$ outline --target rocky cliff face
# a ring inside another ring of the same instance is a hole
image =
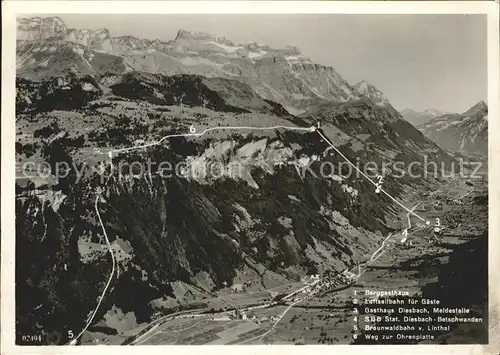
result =
[[[65,23],[58,17],[50,17],[46,18],[36,17],[30,18],[17,18],[17,25],[16,36],[17,40],[26,41],[38,41],[42,42],[48,38],[57,37],[61,37],[65,35],[67,30]]]
[[[68,42],[79,44],[85,47],[94,51],[99,52],[110,54],[117,54],[119,50],[115,42],[115,39],[111,37],[110,32],[106,29],[101,29],[94,31],[83,29],[84,30],[76,29],[72,29],[67,31],[63,41]]]

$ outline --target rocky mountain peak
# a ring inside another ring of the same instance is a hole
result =
[[[101,28],[94,31],[94,32],[96,35],[107,36],[111,37],[110,32],[107,28]]]
[[[355,84],[355,88],[361,92],[368,92],[370,86],[373,87],[373,85],[370,85],[367,81],[363,80]]]
[[[474,116],[488,111],[488,107],[486,103],[482,100],[476,104],[469,109],[465,112],[464,111],[464,115],[467,115]]]
[[[234,45],[234,43],[224,37],[220,36],[216,36],[212,34],[206,32],[198,31],[188,31],[183,29],[179,29],[175,38],[175,41],[189,40],[202,41],[211,41],[224,44],[230,45]]]
[[[381,93],[380,90],[379,90],[373,85],[364,80],[363,80],[359,82],[353,87],[361,94],[368,95],[374,93]]]
[[[108,29],[104,28],[95,30],[83,29],[69,29],[64,39],[65,42],[69,42],[78,44],[84,46],[93,50],[97,52],[102,52],[110,54],[114,54],[116,51],[115,41],[112,37]]]
[[[450,151],[476,153],[486,154],[488,147],[487,141],[488,139],[488,109],[485,101],[480,101],[466,111],[460,114],[447,114],[433,118],[423,125],[418,127],[424,134],[436,142],[442,147]]]
[[[376,104],[379,105],[384,106],[389,104],[389,101],[386,99],[381,91],[373,85],[364,80],[354,85],[355,91],[361,96],[368,98]]]
[[[75,40],[78,43],[84,39],[88,40],[96,38],[107,38],[111,39],[111,36],[109,30],[105,28],[101,29],[94,30],[86,29],[68,29],[65,37],[65,41],[71,42]]]
[[[48,38],[55,37],[60,37],[66,35],[67,28],[63,20],[58,17],[48,17],[44,18],[38,17],[32,17],[28,18],[17,18],[17,40],[26,40],[30,41],[34,40],[38,40],[42,41]]]

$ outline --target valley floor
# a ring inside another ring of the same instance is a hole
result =
[[[448,263],[450,256],[458,246],[476,238],[487,230],[488,220],[487,191],[486,181],[479,179],[467,181],[456,179],[448,181],[437,190],[408,195],[405,199],[407,206],[417,206],[414,212],[433,224],[427,225],[412,216],[408,237],[404,238],[406,214],[401,215],[402,229],[390,236],[379,252],[374,251],[372,263],[362,264],[333,276],[316,275],[305,278],[300,282],[284,284],[267,289],[236,293],[227,293],[211,300],[208,304],[217,309],[217,305],[233,305],[228,310],[216,312],[208,308],[185,311],[160,317],[153,322],[115,336],[89,332],[82,339],[82,344],[121,344],[146,345],[188,344],[355,344],[354,333],[360,337],[362,333],[354,330],[353,300],[365,291],[407,291],[410,295],[420,297],[425,286],[437,282],[442,268]],[[444,332],[440,339],[448,335],[448,340],[461,342]],[[437,218],[441,227],[441,233],[435,233]]]

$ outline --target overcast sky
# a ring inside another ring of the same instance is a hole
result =
[[[366,80],[379,88],[397,109],[410,108],[420,110],[431,108],[453,112],[462,112],[479,101],[487,99],[487,59],[486,16],[480,15],[132,15],[59,15],[69,28],[108,28],[113,36],[132,35],[153,39],[169,40],[174,39],[178,29],[209,32],[215,35],[224,36],[238,44],[256,42],[276,47],[297,46],[303,54],[321,64],[332,66],[352,85],[361,80]]]

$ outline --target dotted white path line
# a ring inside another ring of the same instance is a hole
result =
[[[120,149],[113,150],[113,152],[122,152],[135,150],[149,147],[161,144],[165,140],[170,138],[181,137],[199,137],[211,131],[222,130],[256,130],[260,131],[269,130],[281,129],[301,131],[305,131],[314,132],[313,127],[299,127],[276,125],[278,126],[262,127],[240,126],[212,127],[208,128],[203,131],[199,133],[172,134],[163,137],[159,140],[154,142],[138,146]]]

